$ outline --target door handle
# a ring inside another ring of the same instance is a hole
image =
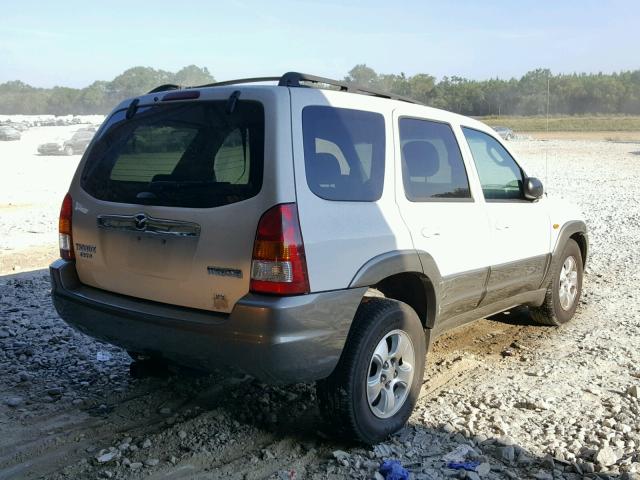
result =
[[[440,236],[440,233],[431,229],[427,228],[423,228],[421,231],[422,236],[425,238],[436,238]]]

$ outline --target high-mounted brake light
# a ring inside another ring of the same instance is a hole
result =
[[[196,99],[200,97],[200,92],[196,90],[179,90],[181,91],[171,92],[166,94],[162,97],[162,101],[184,100],[189,99]]]
[[[71,260],[75,258],[73,247],[72,232],[72,207],[73,203],[72,198],[69,193],[67,193],[62,203],[59,219],[59,246],[61,258]]]
[[[304,247],[295,203],[276,205],[263,214],[259,222],[254,244],[250,288],[252,292],[282,295],[291,295],[309,293],[309,286]]]

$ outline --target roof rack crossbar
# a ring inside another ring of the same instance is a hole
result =
[[[258,77],[239,79],[188,87],[184,88],[199,88],[228,86],[246,83],[273,82],[278,82],[278,86],[295,87],[309,87],[303,83],[312,83],[320,86],[325,85],[336,87],[341,91],[368,95],[422,105],[422,103],[408,97],[382,91],[348,82],[335,80],[323,77],[296,72],[288,72],[280,77]],[[155,88],[147,93],[154,93],[162,91],[179,89],[183,87],[172,84],[166,84]]]

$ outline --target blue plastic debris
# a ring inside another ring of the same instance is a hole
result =
[[[447,468],[458,470],[476,471],[477,468],[480,464],[480,462],[474,461],[467,461],[459,462],[451,461],[447,463]]]
[[[381,465],[379,469],[379,473],[382,474],[385,480],[409,480],[409,474],[407,470],[403,467],[399,461],[395,460],[385,460]]]

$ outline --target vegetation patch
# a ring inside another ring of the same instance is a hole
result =
[[[640,116],[630,116],[620,115],[616,116],[595,115],[591,116],[553,116],[548,118],[548,131],[553,132],[617,132],[622,131],[626,132],[635,131],[640,131]],[[489,116],[485,117],[476,117],[481,121],[491,126],[505,126],[520,132],[542,132],[547,131],[547,120],[545,116]]]

